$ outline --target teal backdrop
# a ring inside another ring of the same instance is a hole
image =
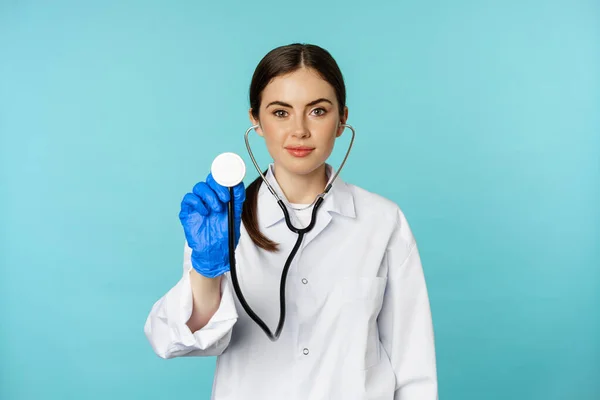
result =
[[[405,212],[420,244],[435,324],[440,400],[600,400],[600,4],[596,1],[347,1],[308,2],[242,1],[1,1],[0,15],[0,399],[209,399],[216,358],[158,359],[142,333],[150,306],[180,279],[184,236],[177,217],[181,198],[198,181],[205,178],[215,155],[228,150],[241,154],[249,167],[246,184],[255,177],[242,137],[248,125],[248,85],[257,62],[273,47],[294,42],[316,43],[330,50],[343,70],[348,90],[349,122],[358,130],[354,149],[342,179],[395,200]],[[251,137],[261,164],[270,162],[260,137]],[[341,136],[331,162],[339,162],[350,135]]]

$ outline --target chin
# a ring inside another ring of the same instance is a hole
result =
[[[299,158],[297,159],[293,158],[285,157],[279,160],[275,160],[275,164],[281,168],[285,169],[288,172],[297,175],[306,175],[310,174],[324,165],[326,161],[315,160],[311,160],[310,157],[306,158]]]

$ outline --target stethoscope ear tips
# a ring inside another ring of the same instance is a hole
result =
[[[214,159],[211,168],[211,172],[213,177],[217,183],[225,187],[234,187],[243,181],[246,173],[246,167],[244,161],[239,155],[229,152],[221,154]]]

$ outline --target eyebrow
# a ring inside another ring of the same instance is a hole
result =
[[[320,98],[310,102],[305,106],[309,107],[317,104],[321,102],[326,102],[332,105],[334,104],[329,100],[325,98]],[[290,104],[280,101],[274,101],[270,103],[265,107],[267,108],[273,105],[278,105],[284,107],[293,108]]]

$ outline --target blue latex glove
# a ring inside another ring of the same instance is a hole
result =
[[[210,173],[205,182],[200,182],[194,186],[193,193],[186,194],[182,200],[179,218],[183,226],[187,243],[192,250],[191,261],[193,268],[199,273],[210,278],[214,278],[230,270],[229,257],[227,203],[230,198],[229,189],[218,184]],[[239,243],[242,210],[245,199],[245,188],[243,182],[234,187],[235,245]]]

